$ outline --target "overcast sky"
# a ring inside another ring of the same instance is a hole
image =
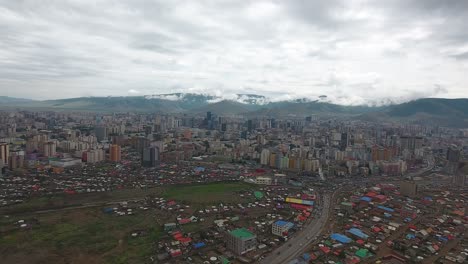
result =
[[[39,99],[49,99],[88,96],[113,96],[187,92],[227,95],[237,93],[253,93],[281,99],[326,95],[335,102],[345,104],[358,104],[372,102],[403,101],[423,97],[468,97],[468,1],[418,0],[386,1],[310,1],[224,1],[76,0],[72,1],[60,0],[0,0],[0,95]]]

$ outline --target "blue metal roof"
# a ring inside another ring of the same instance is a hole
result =
[[[341,243],[349,243],[353,240],[352,239],[344,235],[336,233],[335,233],[330,236],[330,237],[335,240]]]
[[[204,242],[201,242],[197,243],[193,245],[195,249],[196,247],[196,249],[199,248],[204,247],[206,244]]]
[[[391,208],[379,205],[378,207],[377,205],[378,208],[389,212],[394,212],[395,210]]]
[[[360,238],[367,239],[369,236],[361,231],[361,230],[356,228],[352,228],[348,230],[349,232],[350,233]]]
[[[288,222],[281,220],[279,220],[274,223],[277,225],[282,226],[286,224]]]
[[[359,199],[362,201],[370,202],[372,199],[370,197],[364,196]]]
[[[279,220],[275,222],[276,225],[281,226],[291,226],[295,225],[293,223],[282,220]]]

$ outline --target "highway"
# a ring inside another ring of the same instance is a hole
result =
[[[320,234],[327,222],[330,212],[330,208],[334,195],[328,194],[323,194],[323,202],[320,207],[322,207],[320,216],[311,220],[311,221],[304,226],[302,230],[298,231],[296,235],[291,238],[286,242],[275,250],[268,256],[259,263],[267,264],[279,264],[286,263],[291,260],[295,258],[308,248],[309,245],[315,240],[314,238]]]

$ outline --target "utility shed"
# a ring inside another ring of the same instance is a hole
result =
[[[369,236],[361,231],[361,230],[356,228],[352,228],[348,230],[348,232],[362,239],[367,239]]]
[[[341,243],[349,243],[353,240],[352,239],[344,235],[336,233],[335,233],[330,236],[332,239],[337,241]]]
[[[359,250],[355,252],[355,255],[362,259],[363,258],[369,257],[372,254],[370,254],[368,249],[359,249]]]

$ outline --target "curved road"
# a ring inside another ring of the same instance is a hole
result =
[[[327,223],[330,212],[331,201],[333,200],[334,196],[337,192],[336,190],[333,195],[329,194],[323,195],[323,200],[321,214],[318,218],[314,218],[307,224],[294,236],[282,245],[272,252],[264,259],[259,263],[268,264],[279,264],[286,263],[291,260],[295,258],[304,251],[306,250],[310,243],[311,243],[315,240],[314,237],[319,235]]]

